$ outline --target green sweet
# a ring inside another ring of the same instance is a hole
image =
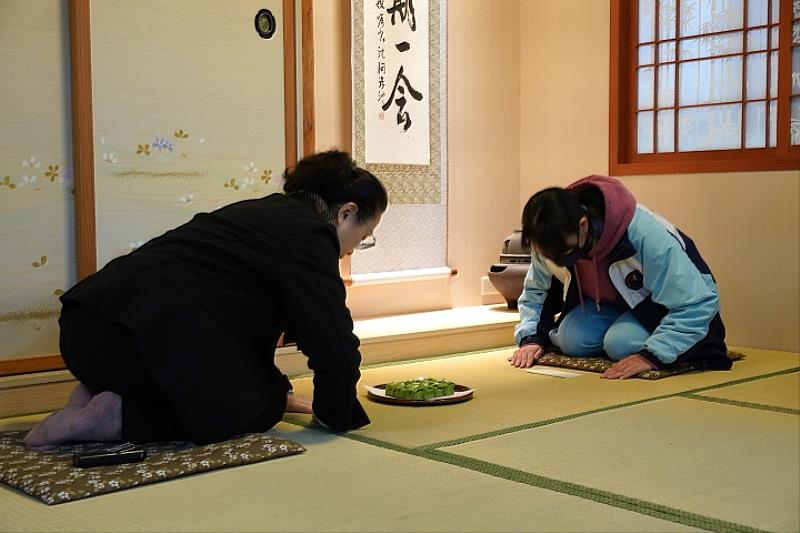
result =
[[[420,379],[388,383],[385,387],[385,392],[387,396],[403,399],[419,401],[422,400],[431,400],[439,397],[452,395],[455,391],[455,384],[445,380],[429,378]]]

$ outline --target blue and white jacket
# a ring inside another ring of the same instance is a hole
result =
[[[714,277],[691,239],[662,217],[639,204],[625,234],[609,255],[609,275],[613,285],[631,312],[651,333],[640,353],[658,368],[677,362],[689,360],[702,360],[707,368],[728,369],[731,365],[724,340],[725,330],[719,312],[719,298]],[[560,267],[534,251],[519,302],[521,323],[515,328],[515,340],[518,345],[535,343],[545,347],[550,346],[549,331],[559,324],[553,320],[560,313],[559,322],[580,300],[577,289],[571,281],[575,275],[573,268]]]

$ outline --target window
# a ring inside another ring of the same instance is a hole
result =
[[[611,55],[611,95],[610,168],[614,175],[693,172],[800,169],[800,0],[612,0]]]

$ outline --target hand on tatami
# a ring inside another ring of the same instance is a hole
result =
[[[312,405],[312,399],[292,394],[288,394],[287,397],[286,412],[291,413],[296,413],[313,414]]]
[[[543,350],[541,346],[534,344],[529,344],[521,347],[515,351],[510,360],[510,364],[515,367],[522,368],[530,368],[543,354]]]
[[[644,371],[654,369],[653,365],[644,357],[638,354],[634,354],[626,357],[617,362],[602,374],[600,378],[609,379],[626,379]]]

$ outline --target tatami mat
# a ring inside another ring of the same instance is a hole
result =
[[[570,483],[574,483],[703,515],[717,519],[771,531],[797,531],[800,527],[800,457],[800,416],[680,398],[670,398],[446,448],[448,452]]]
[[[531,374],[508,366],[509,349],[363,369],[362,385],[425,376],[446,378],[476,388],[475,398],[467,403],[424,408],[411,408],[372,403],[359,391],[374,424],[341,437],[283,422],[273,433],[308,447],[304,455],[198,475],[52,507],[0,485],[0,531],[640,531],[682,531],[694,526],[714,531],[797,530],[800,525],[796,505],[800,496],[798,466],[799,415],[759,408],[764,405],[787,406],[786,398],[797,388],[798,354],[741,349],[747,357],[728,372],[702,372],[655,380],[606,381],[593,372],[566,379]],[[0,429],[25,429],[45,415],[0,420]],[[293,380],[298,393],[311,394],[310,378]],[[308,424],[309,415],[288,415],[288,422]]]
[[[739,402],[744,402],[757,405],[770,406],[786,409],[800,410],[800,372],[786,375],[777,376],[761,380],[718,389],[702,393],[701,396]]]
[[[282,423],[273,433],[278,437],[293,440],[307,446],[307,454],[179,479],[52,507],[0,485],[0,531],[36,531],[67,532],[96,531],[430,531],[692,531],[689,527],[568,495],[518,483],[343,438]]]
[[[363,369],[359,394],[373,424],[355,433],[371,438],[411,447],[441,442],[548,420],[625,403],[635,402],[795,368],[800,364],[799,354],[748,349],[737,349],[746,354],[746,359],[735,363],[733,370],[700,372],[675,376],[656,381],[632,379],[622,381],[601,379],[598,373],[578,372],[579,377],[564,379],[533,374],[510,366],[507,360],[514,350],[506,349],[456,357]],[[474,399],[464,403],[431,407],[402,407],[375,403],[367,399],[363,386],[414,378],[420,376],[444,378],[476,389]],[[294,381],[296,392],[309,395],[312,387],[310,377]]]

